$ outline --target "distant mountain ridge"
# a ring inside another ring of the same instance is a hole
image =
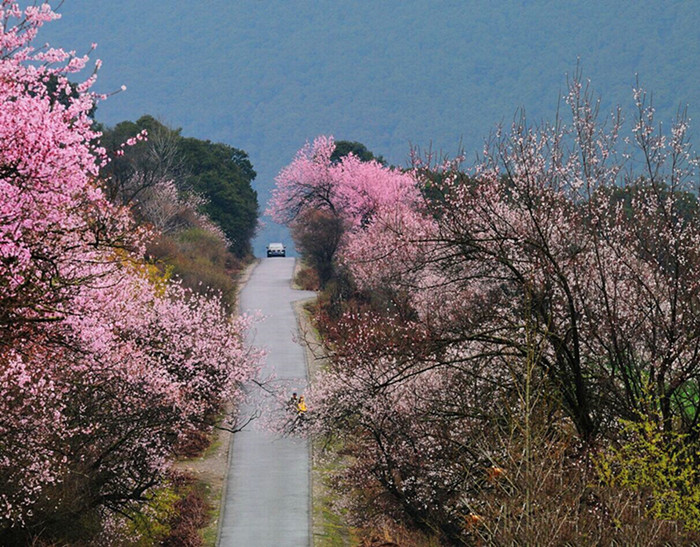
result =
[[[47,25],[37,40],[85,52],[93,41],[100,45],[93,56],[104,61],[96,89],[108,92],[127,84],[128,90],[100,104],[96,117],[109,125],[149,113],[183,129],[183,135],[224,142],[248,152],[258,175],[255,185],[263,208],[278,171],[306,141],[321,133],[361,142],[393,164],[405,165],[411,144],[455,153],[460,141],[472,158],[497,122],[509,122],[519,106],[524,108],[532,122],[553,118],[566,73],[573,71],[579,58],[585,74],[602,97],[604,110],[617,103],[629,106],[636,73],[655,99],[659,120],[667,121],[686,103],[692,119],[700,112],[700,2],[608,2],[564,3],[553,0],[488,2],[476,1],[303,2],[299,1],[210,0],[193,7],[192,1],[123,0],[119,2],[67,0],[61,10],[64,19]],[[268,223],[255,246],[259,256],[268,239],[289,241],[284,230]]]

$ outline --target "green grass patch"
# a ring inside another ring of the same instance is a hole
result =
[[[208,524],[200,530],[200,534],[204,547],[215,547],[217,542],[221,500],[221,492],[217,492],[215,496],[210,484],[204,481],[198,481],[198,485],[209,504],[208,509]]]
[[[359,545],[360,542],[354,528],[347,523],[346,515],[336,508],[336,503],[339,499],[339,494],[335,491],[330,483],[331,476],[346,465],[344,458],[338,455],[339,451],[337,446],[327,446],[322,440],[316,440],[313,445],[313,457],[312,480],[313,485],[312,508],[313,530],[313,547],[345,547]],[[319,457],[323,453],[323,458]]]

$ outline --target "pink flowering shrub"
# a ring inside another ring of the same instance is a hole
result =
[[[88,114],[97,98],[89,92],[93,77],[75,87],[66,78],[83,67],[88,60],[56,49],[34,50],[30,44],[42,24],[56,17],[47,3],[21,10],[16,2],[4,0],[0,8],[0,224],[0,544],[27,544],[40,536],[43,542],[80,543],[108,530],[118,533],[120,516],[137,510],[162,481],[177,448],[191,433],[208,430],[223,401],[236,394],[240,384],[255,375],[257,355],[242,343],[248,320],[230,318],[215,295],[196,295],[140,264],[147,233],[134,225],[128,210],[110,205],[99,186],[98,167],[106,160]]]

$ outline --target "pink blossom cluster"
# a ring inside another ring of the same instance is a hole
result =
[[[357,228],[384,209],[415,202],[419,195],[416,181],[412,173],[386,167],[375,160],[364,162],[352,153],[333,163],[331,156],[336,148],[333,137],[320,136],[298,152],[292,163],[283,169],[276,178],[276,184],[267,212],[276,222],[289,223],[308,210],[328,210],[339,216],[351,230]]]
[[[50,523],[91,512],[123,514],[148,498],[148,492],[162,480],[177,448],[194,432],[207,431],[224,400],[236,395],[242,384],[256,374],[258,354],[244,345],[243,338],[249,322],[246,318],[230,319],[216,295],[199,296],[172,282],[141,261],[147,232],[135,226],[128,210],[112,205],[104,196],[96,176],[105,157],[89,115],[95,99],[84,86],[71,84],[65,76],[80,69],[86,62],[54,48],[35,52],[30,44],[41,24],[57,17],[47,3],[21,10],[16,2],[4,0],[0,6],[0,180],[0,492],[0,541],[18,541],[20,530],[42,530],[50,536]]]
[[[135,136],[130,138],[123,142],[115,152],[116,156],[124,156],[124,148],[135,146],[137,143],[146,141],[148,138],[148,133],[146,129],[144,129]]]

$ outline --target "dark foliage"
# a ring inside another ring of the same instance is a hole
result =
[[[179,143],[179,150],[187,173],[184,179],[186,186],[208,199],[203,211],[223,229],[231,243],[231,251],[240,258],[251,253],[251,240],[257,227],[258,211],[257,193],[252,189],[251,184],[256,175],[246,153],[228,145],[184,137]]]
[[[173,180],[182,192],[193,192],[203,197],[206,201],[201,211],[222,228],[230,243],[230,251],[239,258],[251,255],[251,242],[257,227],[259,211],[257,193],[251,186],[256,174],[246,152],[225,144],[182,137],[180,129],[171,129],[147,114],[135,122],[124,121],[111,128],[103,128],[103,143],[113,161],[103,170],[108,195],[112,201],[126,205],[134,202],[146,190],[161,180]],[[148,131],[148,140],[129,147],[122,147],[123,143],[139,134],[143,130]]]

